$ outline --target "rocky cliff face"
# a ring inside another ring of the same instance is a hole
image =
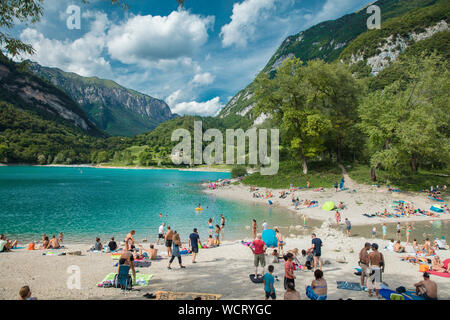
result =
[[[13,63],[6,61],[3,57],[0,61],[0,100],[11,103],[24,110],[28,110],[38,114],[45,118],[64,122],[79,128],[90,134],[98,136],[104,135],[87,117],[81,108],[68,96],[62,91],[39,78],[21,70]]]
[[[110,80],[105,80],[94,77],[90,78],[83,77],[73,73],[68,73],[58,69],[54,68],[43,67],[36,63],[30,62],[30,71],[46,80],[65,91],[71,98],[79,104],[93,122],[100,128],[113,135],[119,135],[130,136],[150,131],[161,123],[174,117],[168,105],[163,101],[135,91],[125,88]]]

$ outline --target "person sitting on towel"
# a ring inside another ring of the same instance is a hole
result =
[[[101,242],[99,236],[98,238],[97,236],[96,241],[94,245],[94,250],[97,251],[101,251],[103,250],[103,246]]]
[[[56,249],[60,248],[60,244],[59,244],[58,240],[55,235],[53,235],[49,242],[48,248]]]
[[[405,252],[405,247],[401,245],[401,241],[399,240],[395,243],[394,248],[394,252],[401,253]]]
[[[210,249],[211,248],[215,246],[213,237],[211,236],[213,235],[209,235],[208,239],[207,240],[207,245]]]
[[[426,300],[438,300],[437,295],[437,289],[438,291],[437,285],[434,281],[430,280],[430,275],[426,272],[423,273],[423,278],[424,280],[419,282],[413,285],[416,287],[416,291],[417,295],[422,297]]]
[[[109,247],[111,252],[115,251],[118,247],[116,242],[114,238],[113,236],[108,244],[108,248]]]
[[[314,273],[315,280],[312,281],[310,286],[306,286],[306,296],[312,300],[326,300],[327,298],[327,283],[325,279],[323,277],[323,273],[321,270],[317,269]]]
[[[441,261],[438,255],[433,258],[432,266],[432,270],[436,272],[448,272],[446,268],[445,270],[444,264]]]

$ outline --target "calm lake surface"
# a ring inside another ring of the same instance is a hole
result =
[[[172,170],[139,170],[57,167],[8,166],[0,168],[0,233],[4,233],[10,238],[18,238],[21,243],[31,240],[39,240],[43,232],[48,235],[57,234],[62,231],[67,242],[92,243],[97,235],[104,241],[114,236],[121,241],[131,229],[136,229],[136,240],[146,238],[153,242],[156,238],[159,226],[163,221],[181,234],[185,239],[194,227],[198,228],[201,237],[205,239],[208,234],[207,222],[210,217],[215,217],[214,223],[220,224],[219,214],[223,213],[227,220],[225,239],[234,240],[250,236],[250,232],[245,227],[250,225],[253,218],[257,219],[259,227],[264,219],[272,226],[303,225],[303,220],[294,213],[285,210],[220,199],[202,192],[200,184],[202,181],[230,178],[230,173],[182,171]],[[193,210],[200,202],[205,211],[199,212]],[[159,213],[163,213],[163,219],[160,218]]]

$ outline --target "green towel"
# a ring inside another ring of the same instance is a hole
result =
[[[133,285],[138,286],[144,286],[148,285],[150,280],[153,276],[152,274],[141,274],[137,273],[136,276],[136,285],[134,282]],[[97,285],[101,285],[102,283],[110,281],[114,281],[114,280],[116,273],[109,273],[102,281],[97,284]]]

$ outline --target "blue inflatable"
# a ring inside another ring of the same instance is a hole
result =
[[[267,229],[262,232],[262,239],[265,243],[267,247],[269,247],[274,248],[278,246],[278,240],[277,240],[275,231],[272,229]]]

